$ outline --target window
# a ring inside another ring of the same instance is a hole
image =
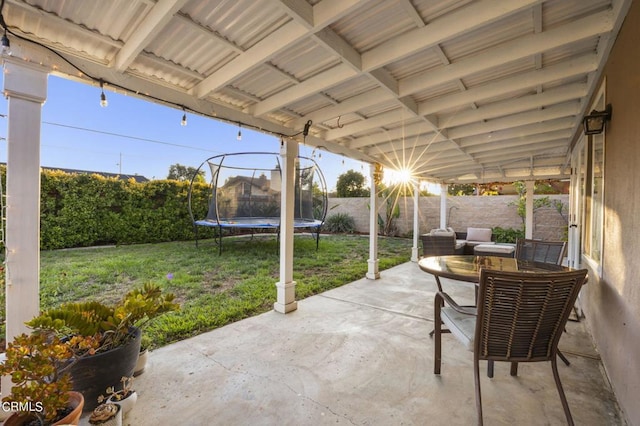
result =
[[[252,195],[251,194],[251,184],[246,182],[244,182],[243,185],[243,195],[248,196]]]
[[[585,136],[581,147],[577,151],[578,183],[579,187],[582,224],[581,222],[582,235],[581,242],[583,258],[601,273],[602,253],[602,245],[604,206],[604,176],[605,132],[597,135]],[[605,106],[604,93],[604,83],[591,109],[603,110]]]

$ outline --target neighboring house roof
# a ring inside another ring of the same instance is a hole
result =
[[[248,183],[255,187],[261,188],[270,188],[271,179],[268,179],[263,175],[257,178],[254,178],[246,176],[235,176],[227,178],[223,186],[221,187],[226,188],[235,187],[242,183]]]
[[[54,171],[57,170],[67,173],[72,174],[96,174],[104,177],[111,178],[117,178],[123,180],[134,179],[137,183],[142,183],[150,181],[147,177],[140,175],[135,174],[135,175],[105,172],[74,169],[55,167],[40,166],[42,170]],[[6,162],[0,162],[0,166],[6,167]]]
[[[141,183],[147,182],[150,180],[144,176],[135,174],[135,175],[115,173],[104,172],[73,169],[54,167],[44,167],[43,165],[42,169],[51,171],[58,170],[67,173],[74,174],[96,174],[104,177],[111,178],[116,178],[121,180],[125,180],[134,179],[136,182]]]

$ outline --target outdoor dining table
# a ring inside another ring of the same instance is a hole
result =
[[[480,270],[484,268],[502,271],[516,272],[516,271],[533,273],[550,272],[571,271],[570,267],[547,263],[526,261],[513,258],[490,256],[464,255],[446,255],[444,256],[431,256],[422,258],[418,263],[419,267],[424,271],[433,275],[438,283],[439,289],[441,288],[439,278],[447,278],[460,281],[478,283],[480,276]]]

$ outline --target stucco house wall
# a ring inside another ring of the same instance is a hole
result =
[[[640,2],[633,2],[603,71],[602,78],[606,80],[605,101],[612,104],[612,118],[605,133],[603,260],[601,277],[593,269],[589,274],[589,281],[583,291],[582,299],[587,321],[618,401],[630,424],[640,425],[640,405],[637,400],[640,393],[640,172],[640,58],[637,51],[640,44]]]
[[[523,228],[523,221],[517,214],[515,204],[519,198],[514,195],[504,195],[500,196],[456,196],[447,198],[447,225],[458,231],[466,231],[467,227],[497,227],[519,229]],[[566,216],[569,203],[569,195],[548,195],[549,199],[562,202],[565,208],[562,216],[554,207],[542,207],[534,211],[534,224],[533,237],[538,239],[551,240],[565,240],[567,224]],[[369,198],[329,198],[327,218],[336,213],[347,213],[354,218],[357,232],[369,233]],[[440,226],[440,196],[419,197],[419,233],[425,233]],[[398,229],[398,235],[412,235],[413,230],[414,204],[413,198],[401,197],[398,202],[400,209],[400,217],[393,220]],[[382,198],[378,203],[382,206],[380,211],[384,212],[384,202]],[[534,196],[538,198],[543,196]]]

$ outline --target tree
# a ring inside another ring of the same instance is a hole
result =
[[[510,205],[514,205],[516,207],[518,216],[520,216],[524,227],[526,216],[526,186],[525,182],[521,181],[515,181],[513,184],[517,191],[519,196],[518,201],[514,203],[510,203]],[[533,199],[533,209],[534,213],[537,209],[544,207],[550,207],[552,204],[548,196]],[[534,185],[534,193],[536,192],[537,186],[537,181]],[[557,206],[556,211],[557,209],[562,216],[562,207],[558,210]]]
[[[195,174],[197,169],[192,167],[185,166],[177,163],[170,166],[169,171],[167,178],[171,180],[186,181],[190,181]],[[205,183],[205,174],[203,170],[197,172],[196,180],[193,181]]]
[[[394,191],[393,189],[385,188],[380,191],[380,195],[384,198],[385,206],[385,218],[378,212],[378,217],[379,233],[385,236],[393,236],[397,235],[398,229],[394,222],[400,215],[400,209],[398,201],[399,199],[399,194]]]
[[[476,190],[475,184],[449,184],[448,187],[448,194],[454,196],[470,195],[474,195]]]
[[[370,193],[369,189],[364,187],[365,183],[365,177],[360,173],[353,170],[349,170],[338,177],[336,188],[338,197],[368,197]]]

